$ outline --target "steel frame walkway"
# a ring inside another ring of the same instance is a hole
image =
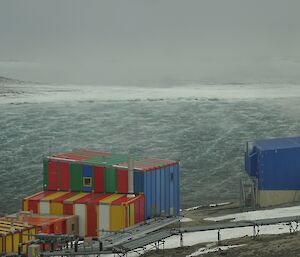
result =
[[[98,255],[110,253],[116,254],[120,256],[126,256],[128,252],[133,251],[142,254],[148,244],[157,249],[161,246],[164,246],[164,239],[176,235],[180,235],[180,245],[183,246],[183,237],[184,233],[206,231],[216,230],[219,244],[221,240],[221,231],[224,229],[229,229],[245,227],[253,227],[253,236],[258,237],[260,230],[259,231],[260,226],[273,225],[282,223],[289,226],[289,232],[293,233],[297,231],[300,220],[300,216],[289,217],[264,219],[248,221],[228,222],[221,223],[217,222],[211,224],[180,228],[179,218],[161,219],[153,220],[142,225],[125,230],[120,233],[117,233],[105,235],[98,238],[98,242],[93,242],[90,247],[80,246],[75,251],[73,248],[65,249],[61,251],[47,252],[42,252],[40,256],[67,256],[90,255]],[[168,229],[160,229],[176,222],[178,222],[178,228]],[[143,252],[139,252],[140,249]]]
[[[138,248],[145,249],[145,246],[150,244],[157,243],[164,243],[164,239],[165,239],[174,235],[180,235],[180,246],[183,246],[183,237],[184,233],[195,232],[207,231],[216,230],[217,234],[218,244],[220,243],[221,239],[221,230],[225,229],[229,229],[245,227],[253,227],[253,236],[256,237],[259,235],[260,229],[259,231],[260,226],[272,225],[277,224],[283,223],[289,226],[289,232],[292,233],[298,230],[300,220],[300,216],[294,216],[292,217],[274,218],[268,219],[264,219],[249,221],[229,222],[221,223],[217,222],[212,224],[189,227],[167,230],[158,231],[148,234],[143,237],[139,238],[135,240],[131,240],[122,244],[116,246],[113,248],[119,252],[123,252],[123,256],[128,252],[135,250],[135,252]]]

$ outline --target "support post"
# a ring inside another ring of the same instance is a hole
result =
[[[78,250],[78,241],[76,239],[75,244],[75,252],[79,251]]]
[[[130,194],[134,194],[133,175],[134,176],[133,172],[134,168],[134,160],[130,157],[129,156],[128,163],[128,193]]]
[[[218,245],[220,245],[221,237],[220,229],[218,229]]]
[[[180,247],[183,247],[183,233],[180,233]]]
[[[22,244],[18,244],[18,256],[21,256],[22,248]]]
[[[242,177],[240,180],[240,211],[242,212],[244,209],[244,199],[243,186]]]

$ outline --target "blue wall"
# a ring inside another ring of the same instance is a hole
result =
[[[246,149],[245,158],[245,169],[249,176],[257,178],[258,182],[258,189],[263,190],[300,190],[300,145],[298,141],[293,142],[296,138],[287,138],[285,139],[279,139],[263,140],[254,142],[254,147],[249,154]]]
[[[265,151],[258,154],[258,188],[264,190],[300,190],[300,148],[292,148],[288,149],[271,150]]]
[[[83,177],[85,177],[93,179],[93,167],[90,165],[83,165]],[[90,187],[84,187],[84,184],[82,187],[82,191],[85,192],[92,192],[93,187],[92,186]],[[93,184],[93,181],[92,182]]]
[[[179,166],[177,163],[176,165],[166,166],[147,171],[134,170],[134,193],[137,194],[144,193],[145,201],[145,220],[157,216],[178,216],[180,208],[180,177]]]

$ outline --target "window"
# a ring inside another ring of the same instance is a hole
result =
[[[83,186],[86,187],[91,187],[92,185],[92,178],[90,177],[83,177]]]

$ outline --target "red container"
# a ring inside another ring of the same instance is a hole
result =
[[[34,213],[39,213],[39,212],[38,208],[40,199],[41,199],[51,194],[51,192],[40,192],[40,193],[29,199],[28,201],[28,211],[31,211]],[[27,210],[23,209],[23,210],[27,211]]]
[[[111,194],[103,194],[91,200],[86,204],[87,216],[87,236],[92,237],[97,236],[97,227],[98,220],[97,222],[98,216],[97,212],[98,208],[98,205],[99,201],[109,196]]]
[[[69,184],[70,179],[69,178],[69,163],[65,162],[60,162],[59,165],[59,183],[60,181],[59,189],[63,191],[68,191],[70,187]]]
[[[68,162],[65,162],[53,160],[49,160],[48,163],[48,185],[47,190],[51,190],[56,191],[60,190],[64,191],[68,191],[70,186],[69,185],[69,180],[70,182],[69,175],[69,166],[70,166]]]
[[[54,234],[66,234],[66,220],[62,220],[53,224],[54,226]]]
[[[105,168],[103,167],[94,166],[93,168],[94,182],[94,192],[97,193],[103,193],[104,191],[104,172]]]
[[[90,193],[88,194],[87,195],[76,200],[75,200],[73,204],[84,204],[93,199],[94,197],[95,199],[98,195],[99,194]]]
[[[87,215],[87,234],[89,237],[93,237],[97,236],[97,215],[97,209],[96,205],[92,205],[88,204],[86,205]]]
[[[139,222],[141,222],[145,220],[145,199],[144,197],[140,197],[140,207],[139,211],[140,209],[139,218]]]
[[[51,202],[54,202],[63,203],[64,200],[71,197],[76,194],[78,193],[76,192],[70,192],[64,195],[54,199],[55,200],[51,200]]]
[[[117,169],[117,192],[120,193],[128,193],[128,170],[126,169]]]
[[[72,215],[74,214],[73,205],[72,203],[64,203],[63,206],[63,213],[66,215]]]
[[[59,186],[59,172],[58,174],[59,168],[59,163],[57,161],[49,160],[48,163],[48,185],[47,189],[57,191]]]
[[[140,219],[140,215],[141,209],[140,211],[141,205],[141,200],[140,200],[136,202],[135,205],[135,224],[139,223],[141,221]]]

